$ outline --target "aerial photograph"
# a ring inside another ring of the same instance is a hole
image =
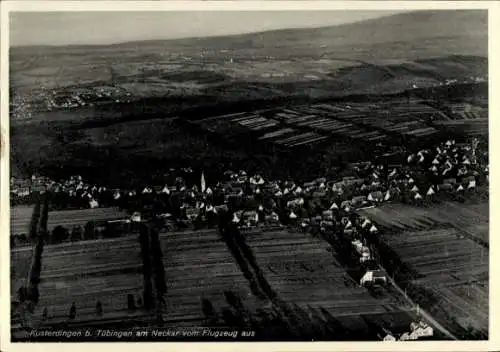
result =
[[[161,341],[397,341],[489,340],[489,176],[488,103],[488,10],[372,10],[284,11],[137,11],[9,12],[10,244],[10,342]]]

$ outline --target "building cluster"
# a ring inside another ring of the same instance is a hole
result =
[[[10,103],[10,117],[13,121],[26,119],[30,119],[32,116],[32,108],[33,110],[32,102],[22,95],[18,95],[12,94],[11,97],[12,101]]]
[[[47,110],[58,109],[65,109],[97,105],[103,103],[111,103],[130,102],[131,98],[131,93],[124,93],[120,88],[104,86],[106,87],[97,87],[85,89],[80,88],[80,89],[64,91],[60,92],[56,91],[51,91],[51,93],[46,99]]]
[[[451,140],[440,143],[432,149],[425,149],[408,155],[402,164],[390,165],[383,162],[361,162],[350,165],[349,175],[337,180],[328,180],[323,177],[299,184],[291,180],[284,181],[264,179],[260,174],[249,175],[243,170],[238,172],[226,171],[218,182],[206,182],[202,174],[201,183],[189,186],[183,177],[178,177],[169,185],[149,185],[136,189],[110,189],[105,186],[87,184],[79,175],[58,183],[43,177],[33,176],[31,180],[11,179],[11,197],[16,203],[31,199],[32,192],[50,190],[53,195],[52,204],[59,209],[72,208],[93,208],[117,206],[136,214],[135,219],[146,219],[151,209],[159,217],[169,221],[180,220],[205,226],[216,223],[217,214],[222,210],[230,210],[233,214],[233,222],[244,228],[251,228],[260,225],[283,225],[296,226],[305,230],[315,227],[323,231],[341,227],[347,229],[351,226],[355,210],[366,207],[378,206],[387,202],[403,202],[420,206],[444,197],[464,197],[478,187],[488,183],[488,166],[486,153],[475,138],[471,143],[457,143]],[[368,258],[371,254],[360,246],[360,259]]]
[[[409,331],[404,333],[399,336],[399,341],[406,341],[417,340],[421,338],[428,338],[434,336],[434,331],[432,327],[424,321],[422,320],[420,321],[411,323]],[[383,341],[397,341],[398,339],[391,332],[387,332],[387,335],[383,339]]]
[[[266,180],[258,174],[250,176],[243,170],[238,172],[228,171],[224,173],[223,178],[214,185],[208,186],[203,179],[199,185],[188,186],[182,177],[178,177],[173,185],[147,186],[140,189],[109,189],[105,186],[93,185],[84,182],[79,175],[62,182],[57,182],[44,177],[33,176],[31,180],[11,179],[11,195],[17,197],[29,197],[33,191],[50,190],[56,194],[62,193],[70,197],[82,198],[89,208],[99,207],[102,199],[106,203],[119,203],[119,199],[154,194],[168,196],[175,194],[182,200],[181,209],[189,209],[193,206],[200,211],[189,211],[187,217],[193,217],[193,213],[210,212],[217,212],[217,207],[230,203],[241,204],[235,208],[237,214],[247,218],[255,211],[269,211],[271,215],[280,206],[289,219],[311,220],[308,211],[324,215],[334,210],[342,210],[348,212],[364,207],[378,205],[388,201],[404,200],[418,204],[441,193],[462,194],[488,182],[488,174],[487,153],[480,148],[478,139],[473,139],[471,143],[457,143],[451,140],[441,143],[433,149],[424,149],[407,156],[405,163],[394,165],[377,164],[369,161],[350,164],[350,175],[337,180],[328,180],[322,177],[300,184],[290,181]],[[246,209],[245,204],[257,204],[256,209]],[[105,200],[107,195],[112,200]]]

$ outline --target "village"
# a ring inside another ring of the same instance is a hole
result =
[[[323,227],[334,226],[340,215],[355,213],[358,209],[380,205],[386,202],[399,202],[421,206],[444,199],[460,200],[472,193],[476,194],[488,184],[487,152],[482,148],[477,138],[473,138],[470,143],[457,143],[452,140],[445,141],[431,150],[422,150],[407,156],[404,165],[392,166],[367,162],[350,164],[350,175],[338,180],[328,180],[322,177],[299,185],[291,180],[280,181],[266,180],[258,174],[249,176],[244,170],[238,172],[228,171],[224,173],[223,180],[212,182],[205,180],[202,172],[199,184],[187,185],[183,178],[175,175],[175,169],[169,177],[175,181],[169,185],[149,185],[136,189],[115,189],[100,185],[88,185],[78,175],[66,181],[59,182],[35,176],[30,180],[11,179],[12,204],[33,203],[33,195],[39,192],[50,191],[53,195],[51,202],[55,210],[118,207],[134,215],[131,219],[143,219],[154,214],[165,219],[168,224],[178,221],[187,221],[193,226],[206,226],[215,225],[214,217],[221,208],[230,208],[234,213],[234,222],[246,227],[262,224],[292,225],[307,228],[314,223]],[[17,239],[24,233],[14,228],[12,236]],[[194,173],[190,168],[178,172]]]

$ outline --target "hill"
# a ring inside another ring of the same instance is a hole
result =
[[[443,11],[410,12],[338,26],[312,29],[289,29],[229,36],[134,42],[103,46],[29,47],[14,47],[10,52],[11,85],[19,95],[42,85],[48,88],[63,87],[95,82],[119,85],[138,96],[146,96],[150,94],[197,94],[198,90],[207,86],[243,81],[273,83],[304,81],[313,82],[324,79],[331,79],[331,73],[342,67],[370,64],[381,65],[410,64],[416,60],[447,57],[454,55],[487,57],[487,11]],[[193,81],[193,85],[185,86],[186,79],[180,78],[183,73],[188,76],[201,75],[209,78]]]

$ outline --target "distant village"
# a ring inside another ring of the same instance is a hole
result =
[[[61,109],[72,109],[80,107],[92,107],[100,104],[115,103],[127,103],[133,100],[132,93],[123,88],[112,84],[92,87],[65,87],[50,89],[42,88],[42,92],[37,92],[37,96],[41,98],[41,101],[34,102],[20,96],[12,95],[11,107],[12,119],[29,119],[32,115],[32,109],[49,111]],[[487,81],[486,77],[476,76],[472,76],[462,79],[447,79],[439,82],[438,86],[452,86],[458,84],[483,83]],[[275,71],[261,74],[262,77],[283,77],[287,75],[285,72],[273,72]],[[416,89],[430,86],[426,84],[421,87],[419,82],[414,82],[408,87],[412,89]],[[319,77],[312,75],[305,75],[303,79],[317,80]],[[233,63],[233,58],[228,58],[228,63]],[[269,56],[268,60],[274,59]]]

